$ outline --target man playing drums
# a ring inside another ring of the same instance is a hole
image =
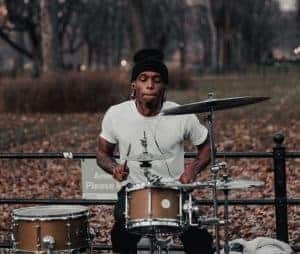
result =
[[[114,212],[115,223],[112,229],[111,236],[113,251],[119,253],[136,253],[137,244],[141,237],[128,231],[125,227],[125,185],[130,184],[139,184],[147,181],[139,162],[126,160],[129,153],[134,155],[141,154],[143,149],[141,142],[142,138],[147,138],[147,151],[152,154],[157,154],[161,155],[168,154],[164,160],[156,160],[151,163],[151,174],[164,178],[178,180],[182,183],[192,183],[196,178],[197,174],[209,164],[210,152],[208,141],[208,131],[193,114],[176,116],[163,116],[159,114],[161,110],[178,105],[173,102],[165,101],[165,94],[168,81],[168,70],[163,61],[163,53],[156,49],[144,49],[137,52],[134,57],[134,63],[131,79],[132,99],[111,107],[107,111],[102,122],[102,130],[99,136],[97,155],[97,161],[98,165],[124,185],[118,193],[118,200]],[[206,229],[201,229],[197,227],[189,227],[180,234],[186,253],[194,254],[205,253],[212,254],[212,238]],[[195,160],[188,165],[184,165],[184,142],[188,138],[197,148],[198,154]],[[121,164],[117,163],[113,156],[114,148],[118,146]]]

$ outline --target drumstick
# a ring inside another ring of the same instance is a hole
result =
[[[127,163],[128,159],[127,159],[130,153],[131,149],[131,144],[129,144],[126,156],[126,159],[123,165],[123,169],[125,172],[127,165]]]
[[[123,170],[125,171],[127,167],[127,161],[126,159],[123,165]]]

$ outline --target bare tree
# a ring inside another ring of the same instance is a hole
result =
[[[129,35],[132,49],[138,49],[143,47],[144,45],[143,15],[142,16],[143,10],[143,1],[137,0],[129,0],[129,8],[131,27],[130,25]]]
[[[9,45],[15,50],[28,58],[33,60],[36,74],[39,72],[39,67],[42,62],[41,49],[39,29],[39,5],[37,1],[33,0],[29,2],[13,0],[7,0],[3,2],[3,8],[6,8],[7,14],[4,19],[1,23],[0,30],[0,37]],[[19,43],[14,36],[14,32],[25,33],[29,39],[30,45],[22,44]]]
[[[212,9],[211,4],[211,0],[206,0],[207,14],[208,25],[210,34],[211,42],[211,52],[210,56],[211,58],[210,65],[211,63],[211,68],[214,72],[217,68],[217,61],[218,57],[217,52],[217,33],[216,28],[214,22]]]
[[[42,2],[38,0],[29,0],[25,1],[13,0],[2,0],[2,7],[7,10],[6,16],[1,20],[0,29],[0,38],[3,40],[20,54],[33,61],[34,65],[35,74],[38,74],[43,64],[41,32],[41,12],[40,7]],[[56,24],[54,28],[56,36],[57,45],[62,48],[56,53],[63,54],[76,52],[82,46],[83,41],[78,28],[84,13],[84,1],[78,0],[69,0],[61,1],[53,0],[56,8],[55,18],[57,19]],[[26,39],[25,43],[20,43],[13,34],[21,32]],[[58,60],[59,62],[57,66],[61,66],[63,65],[62,61]],[[58,59],[63,57],[61,55]]]
[[[244,64],[259,64],[264,57],[265,52],[272,47],[276,38],[277,6],[277,0],[220,0],[216,1],[208,0],[150,0],[146,1],[136,0],[30,0],[23,1],[14,0],[1,0],[7,9],[7,15],[4,20],[0,19],[0,37],[21,54],[32,60],[39,67],[44,66],[44,70],[53,70],[63,68],[67,53],[69,60],[80,49],[83,53],[86,65],[107,66],[117,66],[123,57],[131,58],[133,52],[142,47],[154,47],[163,49],[167,56],[173,54],[176,49],[180,55],[180,65],[182,69],[186,68],[188,43],[192,42],[199,46],[201,40],[204,44],[205,54],[209,60],[203,61],[203,66],[208,63],[210,69],[215,70],[219,64],[220,69],[227,68],[236,68]],[[14,36],[15,32],[23,33],[26,39],[25,46],[18,42]],[[189,2],[197,3],[198,7],[191,9]],[[197,30],[197,36],[192,35],[195,31],[194,26]]]
[[[41,22],[41,34],[42,44],[43,66],[43,72],[54,72],[62,69],[62,60],[59,40],[58,35],[58,31],[57,12],[58,14],[57,2],[52,0],[40,0]]]

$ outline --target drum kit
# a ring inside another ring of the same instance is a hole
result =
[[[210,141],[211,157],[211,180],[204,182],[197,182],[186,184],[182,184],[174,181],[168,182],[162,181],[161,177],[154,175],[150,173],[151,166],[151,162],[155,160],[164,160],[166,156],[159,155],[155,155],[148,153],[146,136],[140,141],[143,148],[143,153],[138,155],[128,156],[126,160],[138,161],[148,182],[141,184],[137,184],[127,187],[126,191],[125,210],[126,227],[133,232],[144,235],[161,240],[161,236],[173,235],[181,232],[187,227],[199,227],[210,225],[214,226],[214,232],[216,244],[216,253],[220,254],[219,226],[224,226],[224,250],[225,254],[229,253],[228,236],[228,228],[229,224],[228,213],[228,200],[229,190],[246,189],[252,187],[261,187],[264,183],[260,181],[256,181],[237,179],[233,179],[229,176],[226,163],[216,161],[216,151],[214,137],[214,113],[215,111],[257,103],[269,99],[266,97],[239,97],[219,99],[214,99],[211,92],[207,100],[166,109],[161,114],[161,116],[202,113],[207,113],[208,127]],[[209,218],[200,215],[198,206],[194,205],[192,195],[192,191],[196,189],[206,189],[208,188],[212,191],[213,209],[213,217]],[[218,202],[217,191],[221,189],[224,193],[224,219],[218,218]],[[223,172],[221,180],[217,178],[219,170]],[[159,253],[161,250],[160,246],[154,245]]]
[[[166,109],[160,114],[165,115],[175,115],[197,113],[208,113],[208,125],[211,153],[211,177],[209,181],[184,184],[174,181],[165,181],[160,177],[151,173],[151,161],[165,160],[165,156],[152,154],[147,151],[147,140],[145,135],[141,142],[143,150],[141,154],[127,156],[126,160],[139,162],[148,182],[126,186],[125,203],[125,212],[126,228],[134,233],[150,237],[155,240],[154,249],[160,253],[163,240],[180,233],[187,227],[201,227],[210,225],[214,227],[216,253],[220,254],[219,226],[224,226],[224,250],[225,254],[229,253],[228,240],[228,228],[229,224],[228,213],[228,199],[229,191],[263,186],[264,182],[238,179],[233,179],[229,176],[226,163],[216,161],[216,151],[214,137],[214,111],[257,103],[269,99],[265,97],[239,97],[220,99],[214,99],[211,93],[207,100]],[[90,231],[88,219],[88,210],[81,206],[40,206],[15,209],[13,213],[12,233],[13,249],[19,253],[77,253],[90,248],[93,235]],[[213,217],[207,217],[200,215],[199,207],[193,202],[192,193],[194,189],[210,189],[212,193],[213,207]],[[224,192],[224,218],[218,218],[218,200],[217,193],[220,189]],[[220,171],[223,171],[222,178],[218,177]]]

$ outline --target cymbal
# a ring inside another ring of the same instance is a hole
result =
[[[212,185],[211,183],[206,181],[200,182],[196,182],[185,184],[183,184],[178,181],[173,181],[175,182],[162,182],[161,184],[166,187],[176,187],[182,189],[202,189],[210,187],[212,187]]]
[[[155,161],[160,160],[164,160],[170,157],[166,154],[160,155],[148,153],[140,153],[142,154],[133,155],[125,157],[125,160],[131,161],[144,162]]]
[[[218,110],[222,110],[230,108],[243,106],[260,102],[269,99],[269,97],[253,97],[248,96],[244,97],[235,97],[231,98],[213,99],[209,99],[202,101],[186,104],[166,109],[162,111],[162,115],[173,115],[184,114],[199,113],[208,112],[212,110],[214,111]]]
[[[226,182],[223,180],[217,180],[216,185],[217,189],[220,190],[225,190],[238,189],[242,189],[254,187],[261,187],[265,184],[264,183],[263,181],[259,181],[247,180],[240,179],[232,180],[234,179],[230,179]]]
[[[216,184],[217,190],[221,190],[242,189],[254,187],[260,187],[264,185],[264,181],[258,181],[248,180],[238,179],[236,180],[230,179],[226,182],[223,180],[217,180]],[[192,182],[194,183],[183,184],[177,181],[171,181],[169,182],[162,182],[161,184],[166,187],[175,187],[183,189],[200,189],[211,188],[214,186],[213,185],[212,181]]]

